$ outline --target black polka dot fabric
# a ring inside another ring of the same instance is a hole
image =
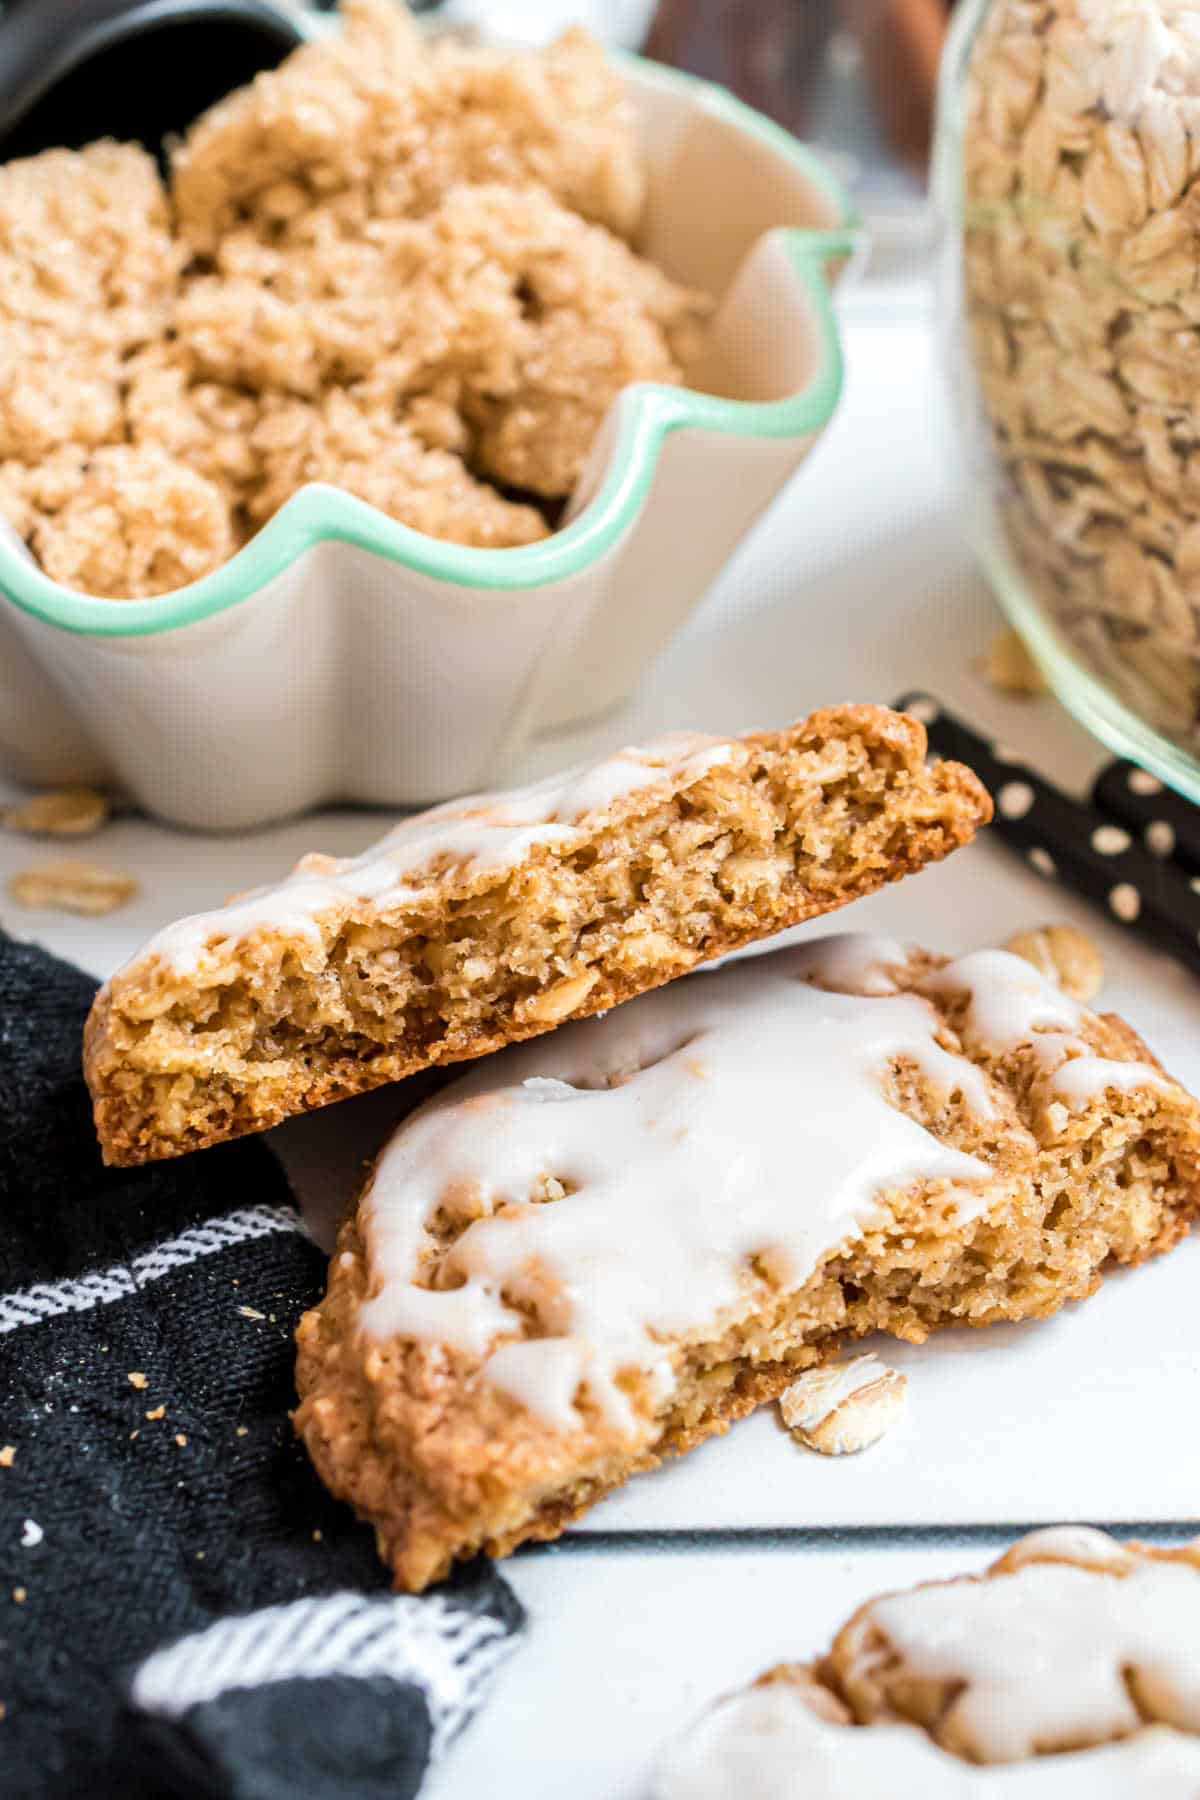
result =
[[[1200,808],[1165,786],[1157,777],[1127,761],[1114,761],[1103,770],[1093,786],[1092,801],[1099,811],[1119,822],[1151,856],[1173,862],[1192,877],[1200,877]]]
[[[1072,798],[1023,763],[1012,749],[981,737],[926,692],[906,694],[896,704],[926,725],[931,754],[967,763],[987,786],[996,805],[993,832],[1044,878],[1055,881],[1101,908],[1110,919],[1200,973],[1200,811],[1131,763],[1113,764],[1095,785],[1092,805]],[[1119,788],[1117,804],[1108,804]]]

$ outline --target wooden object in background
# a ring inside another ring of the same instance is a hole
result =
[[[949,0],[839,0],[843,22],[860,43],[866,79],[880,124],[894,152],[916,171],[923,172],[928,159],[938,68],[949,16]]]
[[[692,0],[662,0],[645,46],[646,56],[724,84],[742,99],[801,136],[806,135],[812,95],[837,18],[837,0]]]
[[[866,81],[881,128],[895,154],[920,173],[927,162],[938,64],[952,0],[661,0],[645,49],[647,56],[724,84],[741,98],[802,137],[810,135],[813,98],[832,35],[839,29],[850,32],[860,45]]]

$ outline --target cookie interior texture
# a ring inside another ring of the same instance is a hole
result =
[[[769,1236],[738,1264],[736,1300],[684,1331],[653,1332],[670,1378],[656,1387],[634,1358],[617,1378],[633,1427],[619,1430],[587,1381],[573,1394],[572,1421],[552,1420],[490,1379],[489,1349],[366,1328],[390,1282],[372,1243],[397,1229],[390,1208],[405,1195],[365,1191],[357,1218],[344,1227],[325,1299],[300,1325],[297,1426],[324,1481],[375,1526],[380,1551],[401,1586],[418,1590],[479,1549],[502,1555],[528,1539],[549,1538],[626,1478],[690,1448],[782,1391],[800,1372],[875,1329],[918,1343],[937,1327],[1039,1318],[1093,1292],[1107,1264],[1136,1262],[1171,1245],[1185,1230],[1200,1196],[1200,1105],[1159,1068],[1127,1024],[1075,1008],[1018,959],[996,952],[956,962],[894,946],[893,994],[918,996],[951,1072],[932,1081],[906,1051],[887,1056],[879,1076],[886,1102],[930,1134],[929,1140],[979,1160],[986,1178],[970,1213],[958,1211],[946,1180],[880,1179],[869,1222],[828,1245],[798,1285],[781,1272]],[[546,1166],[528,1193],[486,1193],[486,1161],[477,1179],[452,1183],[428,1214],[413,1285],[451,1296],[480,1266],[477,1247],[535,1208],[572,1207],[574,1147],[569,1139],[560,1167]],[[627,1030],[633,1059],[662,1034],[657,1011],[687,989],[705,1005],[719,985],[796,956],[785,950],[634,1002],[599,1029]],[[501,1291],[524,1342],[560,1334],[571,1271],[559,1262],[541,1291],[524,1268]],[[793,1127],[778,1223],[812,1206],[812,1144],[806,1140],[805,1095],[800,1087],[778,1099]],[[517,1098],[535,1071],[548,1087],[573,1076],[571,1031],[513,1053]],[[1030,1031],[1008,1031],[977,1002],[991,979],[1034,992]],[[838,977],[836,961],[810,978],[831,992],[870,994],[889,990]],[[484,1072],[467,1078],[460,1130],[472,1131],[471,1110],[487,1103]],[[427,1107],[403,1125],[391,1148],[419,1129]],[[635,1264],[646,1228],[631,1231],[626,1257]],[[672,1271],[655,1266],[649,1285],[669,1288]],[[1048,1024],[1055,1016],[1078,1022],[1056,1037]],[[743,1143],[748,1122],[739,1114],[728,1135]],[[454,1105],[451,1088],[433,1106]]]
[[[735,1770],[768,1800],[794,1794],[832,1769],[838,1776],[821,1794],[919,1793],[935,1800],[1036,1792],[1082,1800],[1125,1794],[1176,1800],[1195,1793],[1200,1772],[1200,1712],[1194,1680],[1195,1621],[1200,1607],[1200,1540],[1175,1550],[1123,1543],[1087,1527],[1058,1527],[1032,1533],[1012,1547],[984,1575],[932,1583],[867,1602],[838,1634],[829,1654],[815,1663],[781,1664],[710,1710],[665,1758],[653,1788],[654,1800],[719,1800]],[[1040,1763],[1046,1784],[1032,1788],[1020,1772]]]
[[[469,1058],[625,1000],[710,958],[845,904],[948,854],[990,816],[989,798],[969,771],[948,762],[925,768],[925,735],[919,723],[881,708],[845,706],[820,712],[788,730],[736,740],[700,740],[693,759],[670,744],[629,755],[651,758],[646,784],[554,830],[509,866],[480,867],[468,854],[443,854],[367,899],[333,895],[317,919],[288,924],[291,886],[256,907],[253,924],[239,927],[236,906],[188,923],[186,956],[169,929],[104,986],[89,1021],[84,1059],[101,1143],[109,1162],[130,1163],[189,1151],[440,1063]],[[465,823],[502,820],[523,795],[501,795],[460,803]],[[300,870],[336,885],[341,864],[309,858]]]

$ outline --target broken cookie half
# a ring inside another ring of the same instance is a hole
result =
[[[824,939],[701,974],[490,1060],[411,1115],[384,1150],[334,1257],[327,1299],[300,1324],[297,1427],[324,1481],[369,1521],[400,1586],[418,1590],[479,1549],[502,1555],[526,1539],[550,1537],[625,1478],[722,1430],[853,1338],[881,1329],[918,1342],[937,1326],[1040,1317],[1092,1291],[1106,1262],[1134,1262],[1176,1240],[1200,1201],[1200,1109],[1119,1019],[1086,1012],[1018,957],[990,950],[953,960],[854,935]]]
[[[928,1584],[867,1602],[839,1633],[828,1656],[813,1664],[781,1664],[752,1686],[717,1703],[666,1756],[652,1789],[653,1800],[718,1800],[751,1791],[762,1800],[877,1800],[886,1794],[934,1800],[1191,1800],[1200,1790],[1200,1540],[1172,1551],[1124,1544],[1088,1527],[1059,1527],[1030,1534],[982,1575]]]
[[[721,954],[845,904],[950,853],[990,817],[990,801],[973,774],[955,763],[925,767],[925,731],[916,721],[875,706],[843,706],[822,711],[785,731],[732,739],[679,734],[518,791],[467,798],[406,819],[358,858],[306,857],[285,881],[159,932],[100,992],[87,1025],[85,1067],[105,1160],[126,1165],[196,1149],[438,1064],[471,1058],[629,999]]]

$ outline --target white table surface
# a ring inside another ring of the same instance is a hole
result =
[[[778,1660],[812,1654],[870,1591],[981,1566],[1025,1523],[1074,1519],[1137,1524],[1143,1535],[1177,1537],[1200,1501],[1200,1333],[1195,1324],[1200,1242],[1144,1269],[1111,1278],[1097,1297],[1045,1324],[945,1334],[921,1348],[880,1346],[911,1377],[908,1416],[877,1448],[856,1459],[823,1459],[796,1448],[769,1411],[607,1501],[559,1545],[520,1554],[506,1570],[530,1613],[529,1636],[502,1673],[492,1700],[427,1786],[430,1800],[634,1800],[657,1747],[709,1698]],[[922,290],[867,284],[844,304],[849,372],[844,404],[827,437],[622,717],[535,746],[529,775],[671,726],[717,730],[781,724],[825,702],[892,699],[909,687],[928,688],[1065,785],[1081,787],[1105,756],[1048,698],[1024,703],[993,693],[973,667],[999,622],[959,535],[954,487]],[[1059,918],[1092,933],[1107,958],[1106,1007],[1126,1013],[1184,1082],[1200,1084],[1200,985],[1177,965],[1144,949],[986,838],[942,866],[858,906],[852,923],[952,951],[1001,942],[1014,930]],[[137,902],[99,922],[0,906],[3,923],[104,976],[162,922],[280,873],[305,849],[353,853],[380,832],[379,815],[342,811],[231,839],[193,836],[125,818],[84,849],[140,876]],[[318,1234],[327,1234],[360,1165],[386,1130],[397,1103],[386,1093],[331,1109],[273,1134]],[[44,846],[0,836],[0,880],[41,857]]]

